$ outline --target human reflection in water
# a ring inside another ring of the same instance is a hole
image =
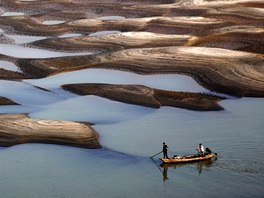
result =
[[[194,166],[200,175],[204,169],[205,169],[209,168],[213,166],[214,162],[213,160],[208,160],[204,161],[190,163],[174,164],[160,164],[160,168],[161,167],[163,171],[162,170],[163,178],[163,182],[167,182],[165,181],[169,180],[168,175],[168,169],[172,169],[170,168],[176,169],[181,167]]]
[[[213,164],[214,160],[206,160],[208,161],[203,161],[196,163],[196,168],[199,174],[201,174],[203,169],[210,168]]]
[[[168,167],[163,167],[163,173],[162,171],[163,177],[163,182],[166,182],[166,180],[170,180],[169,179],[167,175],[168,171]]]

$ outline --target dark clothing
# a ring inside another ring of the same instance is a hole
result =
[[[169,158],[167,154],[168,146],[165,144],[163,144],[163,152],[164,158],[168,158],[167,159]]]
[[[205,154],[211,154],[213,152],[207,147],[205,151]]]

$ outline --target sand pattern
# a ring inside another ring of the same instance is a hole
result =
[[[93,69],[120,70],[143,75],[160,74],[180,74],[190,76],[198,83],[212,92],[212,94],[186,92],[174,90],[163,90],[136,84],[122,84],[82,83],[62,85],[63,89],[82,96],[87,95],[93,95],[120,102],[154,108],[169,106],[191,110],[206,111],[224,110],[217,102],[229,98],[218,96],[222,94],[238,97],[264,97],[264,2],[260,0],[146,0],[130,0],[126,1],[118,0],[20,0],[10,1],[0,0],[0,43],[2,48],[9,44],[20,49],[22,55],[22,49],[49,50],[59,52],[72,53],[41,58],[28,54],[24,57],[11,53],[0,54],[0,61],[8,61],[18,67],[18,71],[8,70],[8,65],[0,67],[0,79],[4,80],[21,81],[28,79],[39,79],[67,72],[80,71],[84,69]],[[91,127],[75,122],[44,120],[35,120],[23,115],[1,115],[0,126],[0,144],[6,146],[29,142],[57,143],[92,148],[99,148],[98,136]],[[11,99],[0,95],[0,105],[17,105]],[[53,94],[52,90],[47,90],[43,87],[38,88]],[[24,37],[15,38],[16,35]],[[77,55],[73,53],[86,53]]]
[[[98,55],[59,58],[38,60],[26,59],[20,59],[17,63],[24,73],[30,73],[31,77],[35,78],[39,78],[64,72],[90,68],[97,68],[118,69],[142,74],[179,73],[189,75],[193,77],[204,86],[211,90],[240,97],[244,96],[259,97],[264,97],[264,75],[263,70],[264,56],[258,54],[235,51],[217,48],[193,47],[173,47],[129,49],[110,53],[102,53]]]
[[[18,144],[27,143],[50,143],[63,144],[82,147],[89,148],[100,148],[100,145],[98,141],[98,134],[87,124],[75,123],[77,122],[62,121],[48,120],[32,119],[25,115],[13,114],[9,114],[5,115],[0,115],[0,146],[10,146]]]

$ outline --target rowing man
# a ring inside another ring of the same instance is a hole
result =
[[[163,144],[163,151],[162,149],[164,157],[165,158],[169,159],[168,155],[167,154],[168,147],[165,143],[164,141]]]

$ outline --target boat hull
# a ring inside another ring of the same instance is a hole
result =
[[[208,154],[204,156],[195,156],[197,157],[189,156],[183,156],[179,158],[168,158],[170,159],[160,158],[160,160],[164,163],[184,163],[193,162],[207,160],[211,159],[215,156],[212,152],[211,154]]]

